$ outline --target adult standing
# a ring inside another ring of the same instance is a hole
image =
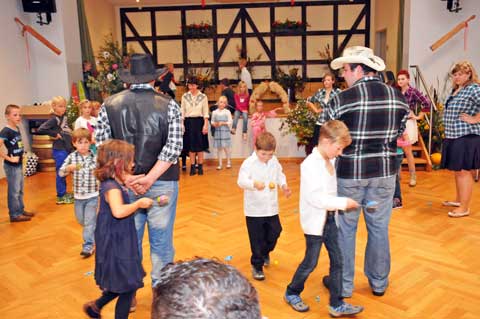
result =
[[[422,120],[425,116],[425,112],[430,112],[431,102],[419,91],[417,89],[410,86],[410,76],[408,70],[400,70],[397,74],[397,84],[402,93],[405,97],[410,108],[409,119],[407,123],[407,131],[409,138],[406,145],[401,147],[403,150],[407,159],[410,176],[409,186],[413,187],[416,186],[416,173],[415,162],[412,150],[412,145],[418,141],[418,134],[417,121]],[[417,102],[422,105],[421,111],[416,115]]]
[[[120,139],[135,145],[135,158],[134,175],[126,182],[132,190],[129,195],[132,201],[137,198],[136,193],[155,200],[159,195],[166,195],[169,199],[168,204],[163,206],[155,204],[148,209],[139,209],[135,214],[135,225],[137,230],[139,251],[142,257],[142,242],[146,223],[148,228],[152,266],[152,287],[156,286],[160,277],[160,273],[163,266],[173,261],[174,254],[173,239],[173,227],[176,214],[179,172],[178,157],[182,149],[181,113],[178,104],[167,95],[157,93],[153,87],[155,79],[161,74],[163,70],[155,70],[151,56],[146,54],[133,54],[130,59],[130,66],[128,70],[122,69],[119,77],[125,82],[131,84],[129,89],[124,90],[106,99],[100,111],[95,132],[96,141],[98,145],[111,138]]]
[[[442,149],[442,158],[441,167],[446,168],[455,172],[456,192],[456,200],[442,202],[446,206],[455,207],[452,211],[448,212],[448,216],[453,217],[463,217],[469,215],[469,209],[473,186],[473,179],[470,170],[476,169],[480,169],[480,87],[477,74],[471,63],[467,61],[463,61],[455,64],[450,73],[453,79],[453,87],[451,95],[446,100],[443,118],[445,130],[445,137]]]
[[[251,96],[253,91],[253,86],[251,74],[247,68],[247,64],[248,62],[246,58],[240,58],[238,63],[240,71],[240,81],[244,81],[247,86],[249,96]]]
[[[382,296],[387,288],[390,269],[389,226],[397,167],[395,163],[396,155],[396,140],[404,130],[409,111],[405,98],[400,91],[383,83],[376,73],[386,68],[383,60],[375,55],[370,48],[356,46],[345,49],[343,56],[331,61],[332,69],[343,69],[343,76],[349,88],[335,96],[326,109],[322,112],[319,121],[322,124],[331,119],[342,120],[349,128],[353,143],[344,149],[343,154],[337,159],[338,196],[351,198],[363,205],[372,201],[377,201],[377,207],[374,213],[363,211],[368,233],[368,238],[365,255],[364,272],[367,277],[374,295]],[[339,215],[339,242],[344,257],[342,291],[342,297],[350,297],[353,291],[356,233],[361,207],[354,211]],[[330,278],[324,277],[324,282],[327,287]]]
[[[204,171],[203,172],[204,151],[208,150],[209,146],[207,132],[208,134],[208,125],[209,113],[208,100],[207,96],[198,89],[198,83],[196,78],[192,77],[187,81],[188,91],[182,95],[181,104],[181,112],[184,123],[185,130],[184,137],[184,148],[189,154],[191,163],[190,176],[195,175],[197,172],[193,159],[198,158],[198,175],[203,175]]]

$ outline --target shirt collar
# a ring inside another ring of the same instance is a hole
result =
[[[376,81],[381,82],[381,78],[377,75],[373,76],[365,76],[358,80],[352,85],[354,86],[365,82]]]
[[[138,84],[131,84],[130,89],[131,90],[142,89],[144,90],[149,89],[153,90],[154,89],[153,86],[148,83],[140,83]]]

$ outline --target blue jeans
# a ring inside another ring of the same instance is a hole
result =
[[[54,156],[56,171],[56,185],[57,197],[63,197],[66,193],[67,186],[66,181],[66,177],[63,177],[59,176],[59,170],[68,155],[67,151],[63,150],[59,150],[53,149],[52,152],[53,158]]]
[[[75,199],[74,206],[75,215],[77,220],[79,224],[83,226],[83,240],[82,251],[90,251],[93,249],[94,241],[94,233],[96,225],[96,216],[98,201],[98,196],[93,196],[95,197],[84,199]]]
[[[395,185],[394,198],[396,198],[400,199],[401,202],[402,200],[400,184],[400,179],[401,167],[404,156],[403,152],[402,154],[397,154],[396,160],[396,164],[398,168],[397,174],[396,176]]]
[[[242,133],[247,133],[248,121],[248,112],[242,112],[238,110],[235,110],[234,115],[233,123],[232,125],[232,129],[236,129],[238,120],[239,120],[239,117],[242,116],[243,122]]]
[[[392,204],[395,185],[395,175],[383,178],[375,178],[360,180],[338,179],[337,183],[338,189],[338,196],[345,197],[349,197],[361,204],[365,204],[370,201],[374,201],[378,202],[378,207],[374,213],[364,213],[364,217],[368,234],[367,244],[365,253],[364,272],[368,279],[370,285],[373,290],[379,292],[385,291],[388,285],[388,278],[390,270],[390,258],[389,235],[388,230],[392,209]],[[343,278],[343,287],[342,296],[347,297],[351,296],[354,288],[354,276],[356,235],[359,216],[361,208],[347,212],[339,214],[339,243],[344,257]]]
[[[336,224],[334,215],[328,215],[322,236],[311,235],[305,234],[306,244],[306,248],[305,257],[297,269],[291,282],[287,287],[286,295],[300,295],[304,289],[304,285],[310,274],[317,266],[322,243],[325,243],[330,259],[329,285],[330,297],[330,306],[337,307],[341,305],[343,298],[341,297],[342,287],[342,255],[338,240],[338,228]]]
[[[3,163],[4,170],[7,180],[8,195],[7,195],[9,214],[10,218],[14,218],[19,216],[24,213],[24,204],[23,200],[24,192],[24,179],[22,165],[15,166]]]
[[[163,181],[157,180],[144,195],[136,196],[130,190],[129,195],[132,202],[141,197],[147,197],[154,200],[153,206],[148,209],[140,209],[135,212],[135,223],[138,239],[138,247],[141,258],[143,259],[142,244],[146,222],[148,225],[148,231],[150,246],[150,254],[152,265],[152,270],[151,274],[152,280],[152,287],[155,287],[159,279],[161,269],[167,264],[173,262],[174,255],[173,238],[173,230],[176,211],[178,192],[178,181]],[[168,205],[160,207],[155,199],[161,195],[166,195],[169,199]]]

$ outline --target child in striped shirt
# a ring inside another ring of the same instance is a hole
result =
[[[76,150],[68,155],[61,167],[58,174],[63,177],[73,172],[74,200],[75,198],[74,207],[75,213],[77,220],[83,227],[83,243],[80,255],[85,258],[90,257],[94,252],[94,234],[96,223],[96,217],[98,197],[98,184],[94,175],[94,171],[96,167],[96,157],[90,149],[92,138],[90,131],[84,128],[80,128],[73,131],[72,140]]]

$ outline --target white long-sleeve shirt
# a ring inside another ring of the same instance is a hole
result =
[[[331,176],[326,167],[326,161],[319,152],[316,146],[312,152],[301,164],[300,197],[300,220],[302,228],[305,234],[321,236],[325,225],[327,211],[345,210],[347,205],[347,198],[337,196],[337,182],[335,170]],[[335,158],[329,161],[335,168]]]
[[[266,163],[261,162],[255,152],[243,162],[240,169],[237,183],[244,191],[244,212],[246,216],[253,217],[264,217],[273,216],[278,214],[278,187],[286,186],[286,178],[283,172],[282,167],[275,155]],[[265,183],[265,188],[261,191],[254,188],[254,181]],[[274,183],[276,187],[270,188],[269,183]]]

